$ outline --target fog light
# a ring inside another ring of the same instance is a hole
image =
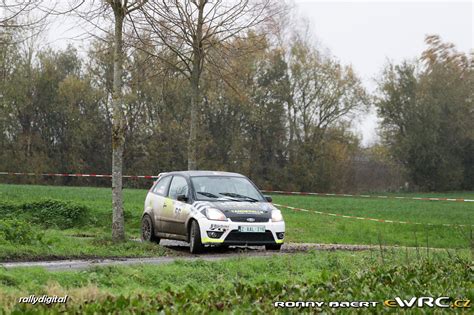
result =
[[[207,231],[207,235],[211,238],[220,238],[223,233],[224,232],[211,231]]]
[[[283,232],[278,232],[280,233],[275,233],[277,234],[277,238],[279,239],[283,239],[284,238],[284,234],[286,233]]]

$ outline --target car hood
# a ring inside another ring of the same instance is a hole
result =
[[[227,201],[221,202],[217,201],[215,202],[206,202],[200,210],[204,208],[209,207],[215,208],[221,210],[225,214],[228,219],[236,218],[243,219],[247,218],[264,219],[270,219],[272,210],[276,209],[271,203],[267,202],[241,202]]]

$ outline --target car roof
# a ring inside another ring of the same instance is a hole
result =
[[[243,175],[238,173],[228,172],[219,171],[197,170],[191,170],[189,171],[180,171],[164,172],[159,174],[159,178],[160,177],[167,175],[180,175],[189,178],[189,177],[204,176],[225,176],[242,177],[246,177]]]

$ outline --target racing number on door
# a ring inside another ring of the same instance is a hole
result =
[[[178,204],[176,203],[174,211],[174,216],[178,218],[180,215],[182,211],[182,207]]]
[[[169,199],[173,201],[172,211],[170,220],[169,228],[173,230],[169,233],[182,234],[186,234],[185,224],[185,220],[187,215],[185,211],[189,205],[187,203],[177,200],[179,196],[183,196],[188,197],[188,186],[187,182],[185,178],[181,176],[174,176],[171,182],[168,195]]]

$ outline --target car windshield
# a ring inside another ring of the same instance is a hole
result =
[[[190,177],[196,193],[197,200],[220,200],[218,201],[227,200],[252,201],[265,201],[257,190],[248,179],[242,177],[224,176],[195,176],[197,177]]]

